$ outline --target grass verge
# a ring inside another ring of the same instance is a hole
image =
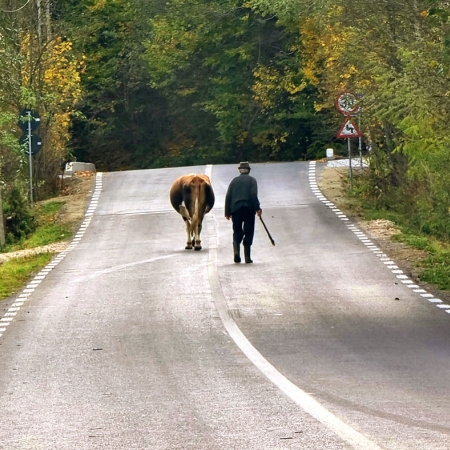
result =
[[[411,247],[426,251],[427,255],[425,258],[417,262],[417,266],[420,270],[420,279],[427,283],[435,285],[439,290],[450,291],[450,246],[446,243],[438,241],[430,237],[421,235],[413,234],[410,232],[402,232],[394,237],[394,239],[404,243]]]
[[[364,179],[360,180],[356,177],[356,188],[353,193],[349,193],[348,181],[344,179],[342,184],[344,197],[340,206],[356,216],[367,221],[379,219],[389,220],[395,224],[399,230],[399,233],[393,236],[392,240],[402,243],[411,248],[425,251],[426,257],[411,262],[420,275],[420,280],[434,286],[438,289],[444,291],[450,291],[450,244],[447,242],[443,242],[430,235],[423,233],[411,226],[410,218],[394,211],[377,208],[373,203],[358,192],[358,182],[364,183]]]
[[[25,285],[33,273],[37,272],[48,264],[53,257],[54,253],[42,253],[40,254],[35,254],[18,258],[14,258],[7,261],[0,265],[0,300],[4,299],[14,294]]]
[[[29,236],[16,243],[5,246],[2,250],[5,252],[9,252],[27,249],[34,248],[68,239],[74,234],[69,224],[58,223],[56,219],[60,211],[64,206],[66,202],[64,201],[50,201],[48,202],[37,205],[34,212],[37,223],[38,224],[36,230]]]
[[[53,246],[45,249],[40,247],[64,241],[69,241],[77,231],[84,215],[89,195],[92,191],[95,179],[94,173],[82,173],[65,180],[64,188],[59,196],[35,203],[33,212],[37,227],[33,233],[20,241],[1,248],[0,253],[20,252],[18,255],[7,255],[15,257],[6,259],[0,256],[0,300],[9,297],[28,283],[31,278],[51,261],[57,251],[52,250],[61,246]]]
[[[5,246],[2,250],[4,252],[10,252],[31,249],[69,239],[73,234],[69,224],[58,223],[57,218],[58,214],[65,204],[65,201],[50,201],[36,205],[34,213],[37,223],[37,228],[31,235],[17,243]],[[12,295],[25,285],[33,275],[47,265],[54,255],[54,252],[41,252],[10,259],[0,264],[0,301]]]

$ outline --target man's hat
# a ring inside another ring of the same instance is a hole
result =
[[[240,170],[241,169],[245,169],[250,170],[250,166],[248,162],[240,162],[238,169]]]

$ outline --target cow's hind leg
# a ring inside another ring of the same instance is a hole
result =
[[[190,227],[190,221],[186,218],[183,215],[183,220],[185,221],[187,238],[185,249],[192,249],[193,247],[193,239],[191,238]]]
[[[198,223],[198,227],[195,233],[195,239],[194,250],[197,251],[201,250],[202,249],[200,236],[202,225]]]

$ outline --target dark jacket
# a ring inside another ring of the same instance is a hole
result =
[[[225,200],[225,216],[230,216],[242,206],[246,206],[256,213],[260,208],[260,203],[258,197],[257,180],[248,174],[241,174],[232,180],[228,188]]]

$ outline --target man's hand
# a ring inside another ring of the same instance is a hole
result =
[[[230,220],[230,216],[225,215],[225,218],[228,220]]]
[[[256,214],[257,214],[258,217],[261,217],[262,213],[262,211],[263,210],[259,209]]]

